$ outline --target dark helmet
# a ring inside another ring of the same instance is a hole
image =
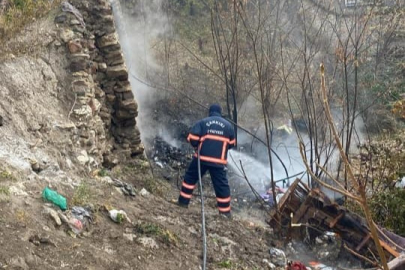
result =
[[[220,105],[218,104],[212,104],[209,109],[209,114],[216,113],[220,114],[222,113],[222,109]]]

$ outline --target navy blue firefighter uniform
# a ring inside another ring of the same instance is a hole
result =
[[[215,191],[219,213],[225,214],[230,213],[231,209],[230,204],[231,200],[230,193],[230,189],[226,173],[227,155],[229,149],[233,148],[236,144],[233,126],[225,119],[221,115],[221,107],[217,104],[212,104],[209,110],[209,117],[203,119],[197,122],[192,128],[187,139],[194,148],[198,148],[200,152],[201,170],[201,178],[209,170]],[[193,191],[198,181],[198,166],[197,153],[195,153],[191,162],[185,174],[178,202],[182,205],[188,205],[192,196]]]

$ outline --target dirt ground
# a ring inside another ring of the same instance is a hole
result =
[[[81,202],[91,205],[93,212],[93,222],[86,227],[80,235],[69,233],[70,229],[66,224],[59,226],[44,211],[45,202],[41,199],[41,193],[45,183],[39,182],[25,183],[27,195],[10,195],[0,201],[0,243],[3,248],[0,253],[0,265],[6,269],[199,269],[202,259],[202,245],[200,205],[196,199],[188,210],[177,206],[169,201],[177,197],[177,191],[172,189],[164,182],[154,180],[139,180],[140,174],[132,167],[124,167],[125,173],[119,168],[111,174],[120,174],[124,178],[131,180],[138,191],[144,184],[164,198],[151,194],[142,196],[138,193],[135,197],[125,196],[113,186],[105,182],[103,177],[96,177],[86,181],[87,188],[85,194],[80,194],[85,200],[79,200],[75,191],[62,186],[55,186],[61,194],[65,194],[69,202]],[[268,258],[268,244],[272,231],[262,222],[235,216],[233,220],[220,217],[211,202],[206,202],[206,227],[208,243],[207,257],[208,269],[264,269],[263,259]],[[132,222],[114,223],[110,218],[106,209],[123,209]],[[129,175],[136,172],[138,180]],[[145,174],[144,179],[149,177]]]

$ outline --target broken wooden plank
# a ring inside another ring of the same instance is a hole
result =
[[[337,222],[343,217],[344,213],[345,212],[341,212],[329,225],[330,228],[334,228]]]
[[[400,253],[399,255],[399,252],[398,252],[386,243],[384,241],[380,240],[379,241],[382,247],[392,255],[395,257],[399,257]]]
[[[308,201],[310,200],[310,196],[307,196],[305,200],[301,205],[294,215],[292,219],[292,223],[297,223],[301,220],[302,216],[303,216],[307,213],[308,209]]]
[[[402,255],[394,259],[388,263],[388,268],[391,270],[401,270],[405,269],[405,255]]]
[[[358,252],[359,252],[370,239],[371,238],[371,234],[367,234],[369,235],[366,235],[366,237],[364,237],[360,244],[354,249]]]

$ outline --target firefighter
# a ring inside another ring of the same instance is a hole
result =
[[[188,207],[194,189],[198,180],[198,164],[197,151],[200,151],[201,178],[208,170],[212,180],[216,195],[217,205],[219,213],[231,218],[231,209],[230,204],[231,200],[230,193],[230,189],[226,173],[227,155],[229,149],[233,148],[236,144],[235,135],[233,127],[228,121],[221,116],[221,106],[217,104],[212,104],[209,109],[209,116],[197,122],[192,128],[187,139],[196,150],[192,160],[185,174],[181,189],[180,195],[178,201],[179,206]]]

